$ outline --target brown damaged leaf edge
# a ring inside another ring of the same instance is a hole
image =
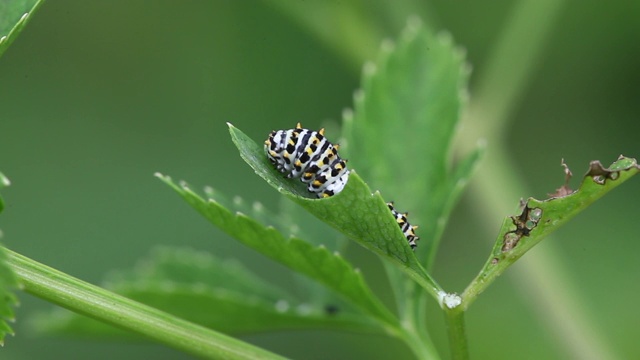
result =
[[[565,183],[553,193],[548,194],[550,198],[567,196],[571,194],[575,191],[569,187],[569,182],[571,178],[573,175],[568,166],[564,161],[564,159],[562,159],[561,164],[564,170],[565,174]]]
[[[593,183],[603,186],[607,184],[607,181],[614,181],[620,178],[620,172],[629,170],[633,168],[640,169],[635,158],[627,158],[621,155],[615,163],[609,168],[605,168],[600,161],[595,160],[590,162],[589,169],[585,175],[579,190],[571,190],[568,184],[572,176],[571,171],[563,159],[560,164],[564,168],[565,178],[565,183],[552,194],[550,194],[548,199],[540,201],[533,198],[529,198],[523,207],[522,213],[517,216],[511,216],[512,223],[515,227],[515,229],[506,233],[503,238],[502,253],[507,252],[516,247],[522,237],[528,237],[537,225],[543,216],[543,209],[540,207],[529,206],[534,203],[547,203],[572,196],[582,189],[589,178]],[[544,220],[547,225],[553,220],[548,218]]]
[[[640,172],[636,159],[620,156],[609,168],[605,168],[599,161],[592,161],[578,189],[574,191],[569,188],[568,183],[572,175],[566,164],[562,162],[565,174],[565,184],[544,200],[529,198],[522,205],[522,212],[518,215],[507,217],[503,223],[497,240],[493,248],[491,255],[480,272],[463,294],[463,307],[468,307],[475,297],[512,264],[540,241],[601,197],[633,176]]]
[[[585,176],[591,176],[596,183],[603,185],[605,184],[607,180],[616,180],[619,178],[620,170],[605,169],[602,164],[598,161],[592,161],[590,164],[590,169]],[[618,160],[627,159],[622,156],[621,155]],[[637,162],[634,166],[638,167]],[[636,160],[632,159],[635,164]],[[629,170],[627,168],[621,170]]]
[[[523,236],[529,236],[531,231],[537,226],[542,214],[542,210],[539,208],[529,208],[526,204],[522,212],[519,216],[511,216],[512,221],[516,228],[516,229],[505,234],[502,249],[502,253],[512,250],[518,243]],[[494,258],[495,262],[499,260]]]

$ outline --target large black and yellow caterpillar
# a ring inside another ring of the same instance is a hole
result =
[[[279,172],[285,174],[287,178],[298,178],[307,185],[308,191],[315,194],[319,198],[324,198],[332,196],[342,191],[346,185],[349,175],[349,171],[346,166],[346,160],[340,158],[338,154],[338,144],[334,145],[324,137],[324,128],[317,131],[302,128],[299,122],[294,129],[272,131],[265,142],[265,151],[269,160]],[[412,226],[408,223],[406,215],[396,211],[392,203],[387,203],[389,208],[412,249],[416,248],[416,242],[419,238],[414,231],[417,227]]]
[[[298,122],[295,129],[272,131],[265,143],[265,148],[268,158],[277,170],[291,178],[299,178],[303,183],[308,184],[307,189],[319,198],[330,197],[342,191],[348,181],[349,171],[346,166],[346,161],[340,158],[337,151],[339,145],[334,145],[324,137],[324,129],[314,131],[302,128]]]

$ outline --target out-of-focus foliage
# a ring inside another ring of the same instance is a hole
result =
[[[496,41],[509,21],[516,1],[468,2],[462,10],[459,3],[448,1],[396,1],[369,1],[357,15],[377,29],[367,54],[350,61],[283,11],[267,3],[215,1],[193,3],[89,2],[59,0],[46,2],[0,61],[0,165],[15,184],[6,196],[10,208],[0,218],[6,242],[11,248],[78,277],[96,282],[111,268],[127,268],[157,244],[184,245],[211,252],[220,257],[236,257],[262,276],[286,289],[290,281],[283,268],[229,241],[210,241],[226,236],[192,213],[151,176],[157,170],[187,179],[195,186],[210,184],[220,191],[262,201],[268,209],[278,209],[279,195],[254,174],[236,154],[224,124],[230,121],[253,139],[263,139],[271,129],[287,128],[299,120],[309,129],[338,123],[340,109],[351,106],[362,60],[372,59],[383,37],[396,38],[409,15],[419,13],[435,30],[448,30],[467,50],[467,59],[474,69],[470,85],[471,96]],[[513,104],[505,154],[533,190],[520,195],[542,197],[562,179],[556,170],[560,158],[577,167],[594,159],[613,159],[621,153],[637,158],[638,104],[638,3],[586,0],[577,7],[565,7],[533,69],[521,103]],[[640,293],[632,285],[639,270],[636,258],[640,245],[624,214],[635,214],[640,186],[632,180],[555,233],[559,252],[569,272],[564,278],[580,291],[597,324],[620,354],[639,357],[634,330],[640,319],[632,310],[640,300]],[[510,359],[526,353],[535,358],[563,358],[554,333],[544,326],[528,302],[531,296],[518,295],[522,283],[507,275],[493,285],[470,310],[467,320],[472,352],[484,357]],[[501,222],[479,221],[477,215],[485,210],[465,198],[445,233],[434,273],[444,287],[462,290],[484,261]],[[320,359],[348,355],[352,358],[400,358],[409,356],[399,343],[360,335],[307,332],[245,338],[291,358]],[[3,359],[58,358],[136,358],[177,359],[183,355],[164,348],[130,343],[117,345],[72,339],[54,340],[17,336],[3,350]],[[391,304],[390,290],[376,269],[378,263],[354,247],[345,253],[367,276],[373,290]],[[315,23],[332,30],[334,21],[350,21],[309,11],[320,2],[304,1],[300,12],[316,15]],[[18,318],[36,308],[49,309],[50,305],[22,295]],[[432,337],[441,349],[447,347],[444,335],[436,330]],[[15,325],[18,334],[31,332],[22,320]],[[484,164],[498,161],[488,152]],[[611,307],[611,294],[616,294],[617,306]],[[438,321],[440,311],[427,314]]]

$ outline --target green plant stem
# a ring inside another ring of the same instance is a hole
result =
[[[464,310],[461,305],[450,309],[445,306],[444,308],[446,316],[446,320],[447,332],[449,340],[451,354],[451,358],[455,360],[465,360],[469,359],[467,340],[464,321]]]
[[[407,334],[405,341],[416,355],[418,359],[435,359],[439,358],[438,352],[428,332],[425,319],[426,301],[427,296],[425,290],[416,286],[414,282],[403,279],[404,289],[406,293],[403,297],[405,301],[401,314],[401,322],[404,330]]]
[[[405,329],[401,332],[397,334],[399,334],[398,338],[403,341],[416,356],[416,358],[421,360],[423,359],[436,360],[440,359],[438,352],[430,338],[422,336],[416,332]]]
[[[8,263],[13,269],[25,291],[33,295],[71,310],[109,324],[144,335],[159,342],[202,358],[243,360],[258,359],[285,359],[280,356],[211,330],[175,317],[166,313],[128,299],[68,275],[7,249]],[[211,309],[206,311],[216,311]]]

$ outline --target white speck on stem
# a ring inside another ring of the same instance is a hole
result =
[[[450,309],[452,309],[460,305],[462,300],[461,297],[454,293],[447,293],[443,291],[439,291],[438,294],[438,300],[441,307],[445,306]]]

